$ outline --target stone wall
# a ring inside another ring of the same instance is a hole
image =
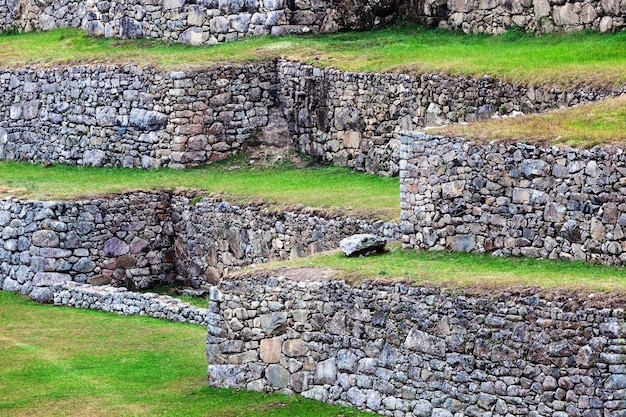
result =
[[[49,301],[51,297],[50,288],[53,284],[68,281],[84,283],[93,279],[99,282],[107,282],[131,288],[148,288],[159,282],[172,282],[175,277],[173,245],[173,231],[169,210],[169,195],[165,193],[143,193],[139,192],[105,199],[77,202],[26,202],[11,198],[0,200],[0,232],[2,239],[0,250],[0,288],[9,291],[19,291],[41,301]]]
[[[392,240],[399,240],[401,236],[397,224],[380,222],[371,224],[364,221],[336,216],[326,217],[303,211],[276,213],[265,207],[240,207],[207,198],[201,199],[163,192],[135,192],[121,195],[76,202],[27,202],[9,198],[0,201],[0,288],[9,291],[19,291],[39,301],[51,301],[53,284],[71,281],[96,285],[111,284],[132,289],[147,289],[157,284],[179,282],[196,287],[216,282],[226,273],[251,264],[303,256],[307,254],[337,248],[341,239],[357,232],[373,232]]]
[[[510,115],[541,112],[561,106],[572,106],[598,100],[626,92],[626,86],[610,90],[581,88],[568,90],[555,88],[551,89],[508,83],[486,76],[482,78],[428,74],[417,75],[401,74],[356,73],[316,67],[282,60],[278,65],[281,107],[287,118],[294,141],[302,152],[321,158],[325,162],[382,175],[398,175],[399,149],[398,133],[403,130],[489,118],[495,115]]]
[[[544,258],[578,260],[620,265],[626,261],[626,240],[623,229],[626,225],[626,186],[624,182],[626,171],[626,156],[621,148],[595,148],[587,150],[502,143],[477,143],[458,138],[454,139],[411,132],[403,134],[401,170],[401,212],[404,246],[410,248],[463,251],[491,252],[495,255],[519,255]]]
[[[45,31],[63,27],[74,27],[87,29],[87,10],[90,6],[90,1],[78,0],[63,0],[59,1],[45,0],[3,0],[0,4],[0,33],[5,32],[27,32],[41,30]]]
[[[294,33],[321,32],[334,32],[347,29],[370,29],[374,26],[394,20],[398,15],[397,10],[387,7],[376,7],[377,2],[362,0],[323,1],[307,0],[295,1],[275,0],[232,0],[222,1],[212,0],[194,1],[176,0],[150,1],[127,0],[123,1],[99,2],[92,5],[87,16],[89,35],[122,38],[156,38],[195,45],[216,43],[235,40],[250,35],[282,35]]]
[[[159,319],[207,326],[212,315],[207,309],[192,306],[173,297],[151,293],[141,293],[129,291],[125,288],[109,286],[92,286],[88,284],[81,284],[74,282],[65,282],[52,285],[53,301],[55,305],[104,311],[127,315],[149,316]]]
[[[477,1],[461,0],[448,0],[446,1],[424,1],[423,6],[423,15],[418,19],[424,22],[435,24],[443,28],[461,30],[467,33],[481,33],[500,34],[513,27],[518,27],[526,31],[545,33],[557,31],[571,31],[589,29],[602,32],[619,31],[626,27],[626,2],[618,0],[586,1],[512,0],[481,0]]]
[[[514,26],[540,33],[589,29],[605,32],[621,30],[625,27],[626,3],[622,0],[593,0],[552,2],[547,0],[486,0],[482,1],[450,0],[391,1],[387,0],[301,0],[296,2],[289,0],[203,0],[199,1],[177,0],[132,0],[114,1],[72,0],[55,1],[47,0],[9,0],[0,5],[0,31],[19,31],[46,30],[68,26],[86,28],[91,36],[103,36],[111,38],[154,38],[197,45],[228,41],[251,35],[278,35],[313,32],[334,32],[351,29],[364,30],[404,19],[450,29],[460,29],[466,32],[499,34]]]
[[[167,71],[134,65],[120,67],[90,66],[9,70],[0,70],[0,159],[102,166],[142,167],[146,168],[191,166],[224,158],[236,151],[268,123],[268,114],[275,101],[275,64],[271,63],[235,66],[226,65],[195,71]]]
[[[207,348],[209,384],[215,386],[299,394],[312,399],[353,406],[395,417],[511,416],[590,417],[622,416],[625,412],[626,367],[624,310],[586,307],[571,308],[571,298],[549,302],[534,293],[518,294],[459,295],[442,289],[412,287],[401,284],[366,283],[355,289],[342,282],[296,282],[276,277],[221,282],[212,295],[210,309],[215,314],[208,328]]]
[[[194,204],[188,198],[180,196],[172,199],[172,219],[176,237],[175,241],[176,261],[180,280],[194,286],[201,282],[217,283],[221,277],[229,272],[249,265],[278,260],[294,259],[337,248],[341,239],[356,233],[373,233],[386,238],[391,241],[397,241],[402,237],[397,223],[387,223],[380,221],[372,223],[357,219],[313,213],[306,210],[296,211],[276,212],[265,206],[252,206],[242,207],[206,198]]]
[[[382,175],[398,175],[400,142],[396,137],[401,130],[475,120],[500,115],[540,112],[560,106],[572,106],[599,100],[626,92],[626,86],[609,89],[544,89],[502,82],[489,77],[477,78],[434,75],[356,73],[327,69],[282,60],[263,64],[215,66],[205,70],[168,71],[131,65],[122,67],[84,66],[61,68],[6,70],[0,71],[0,159],[101,166],[182,168],[222,159],[242,148],[278,134],[290,138],[298,149],[325,162]],[[274,126],[289,126],[276,134]]]

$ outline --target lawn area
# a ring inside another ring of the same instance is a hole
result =
[[[504,80],[539,85],[586,86],[599,85],[614,86],[626,83],[626,32],[607,34],[586,31],[563,34],[534,35],[512,30],[501,36],[473,35],[438,29],[424,28],[411,23],[367,32],[352,32],[331,34],[278,37],[251,37],[235,42],[220,45],[195,47],[152,40],[120,40],[87,37],[85,32],[75,29],[61,29],[53,31],[0,36],[0,61],[3,67],[76,63],[122,63],[134,62],[171,68],[202,66],[227,62],[248,62],[282,57],[326,67],[330,66],[349,71],[392,71],[437,72],[479,76],[490,75]]]
[[[265,168],[239,164],[246,158],[241,156],[219,163],[180,171],[168,169],[149,170],[114,168],[94,168],[57,165],[47,168],[33,164],[9,162],[0,162],[0,196],[11,194],[23,198],[52,200],[61,199],[92,198],[96,195],[132,190],[143,190],[189,188],[199,189],[224,195],[229,202],[244,203],[261,200],[279,208],[300,205],[361,217],[390,220],[399,218],[399,179],[374,176],[339,167],[301,168],[286,164]]]
[[[452,253],[447,251],[436,251],[424,252],[412,250],[402,250],[399,244],[392,244],[389,251],[384,254],[363,258],[349,258],[339,251],[291,261],[279,262],[262,265],[257,268],[322,267],[331,268],[339,272],[333,279],[345,279],[354,284],[369,279],[407,279],[418,285],[446,286],[455,288],[480,287],[488,291],[492,289],[525,286],[576,290],[626,293],[626,273],[623,268],[579,262],[559,261],[517,257],[495,257],[489,254]]]
[[[133,416],[288,417],[344,417],[372,415],[308,400],[298,396],[271,395],[206,387],[206,358],[204,352],[207,328],[134,316],[125,317],[107,313],[36,304],[20,295],[0,291],[0,416],[78,416],[82,417],[103,416]]]
[[[513,140],[526,143],[547,143],[555,145],[567,145],[577,147],[590,147],[602,144],[614,144],[623,145],[626,141],[626,94],[617,98],[609,99],[600,102],[572,108],[555,110],[545,114],[501,119],[491,119],[464,125],[453,125],[438,129],[433,129],[432,133],[464,137],[469,139],[490,141],[495,138],[503,140]]]

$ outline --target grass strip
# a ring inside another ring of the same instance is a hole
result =
[[[464,125],[452,125],[444,128],[431,130],[431,132],[451,136],[461,136],[469,139],[490,141],[496,139],[513,140],[526,143],[546,143],[554,145],[566,145],[576,147],[591,147],[596,145],[613,144],[623,145],[626,141],[626,94],[616,98],[608,99],[601,102],[565,109],[555,110],[545,114],[511,118],[486,120]]]
[[[117,168],[95,168],[58,165],[46,168],[39,165],[13,162],[0,162],[0,196],[12,194],[24,198],[49,200],[91,198],[101,194],[135,190],[144,190],[189,188],[222,194],[230,202],[242,204],[261,200],[277,208],[284,208],[300,205],[325,210],[331,213],[375,219],[391,220],[399,218],[399,178],[386,178],[356,172],[346,168],[334,167],[310,168],[297,168],[288,164],[265,168],[239,164],[244,156],[228,161],[180,171],[168,169],[148,170]]]
[[[452,253],[445,251],[435,251],[425,252],[401,249],[399,244],[392,244],[388,253],[364,258],[349,258],[340,252],[327,253],[307,258],[264,265],[259,268],[308,267],[325,267],[340,271],[336,278],[356,283],[369,279],[408,279],[419,285],[426,285],[481,288],[485,289],[524,286],[578,290],[626,293],[626,273],[622,268],[579,262],[574,262],[515,257],[495,257],[489,254]]]
[[[0,291],[0,416],[71,416],[90,417],[94,416],[269,417],[340,417],[372,415],[343,407],[336,407],[295,396],[273,395],[206,387],[206,359],[205,354],[206,328],[135,316],[127,317],[106,313],[35,304],[18,294]]]
[[[27,65],[43,65],[87,63],[123,64],[131,62],[168,68],[201,67],[223,62],[250,62],[282,57],[326,67],[331,66],[350,71],[382,71],[439,72],[461,75],[483,76],[488,75],[507,81],[540,85],[581,86],[614,86],[626,83],[626,32],[607,34],[588,31],[537,36],[512,29],[500,36],[466,34],[439,29],[426,28],[413,24],[403,24],[375,31],[277,37],[252,37],[226,44],[196,47],[153,40],[125,40],[89,38],[85,32],[75,29],[59,29],[53,31],[0,36],[0,60],[4,67],[19,67]]]

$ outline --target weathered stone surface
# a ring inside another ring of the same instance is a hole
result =
[[[445,357],[446,347],[445,340],[433,336],[414,328],[409,331],[409,332],[404,343],[404,347],[431,355],[441,357]]]
[[[133,108],[130,113],[129,120],[130,125],[139,130],[144,131],[150,131],[162,129],[166,126],[168,118],[165,114],[155,111]]]
[[[343,253],[347,256],[357,256],[366,255],[372,253],[381,253],[384,249],[386,243],[386,239],[370,234],[357,234],[352,236],[342,239],[339,246]]]
[[[87,283],[91,285],[96,286],[110,285],[112,281],[112,278],[108,276],[100,275],[97,275],[90,277],[87,279]]]
[[[36,246],[43,247],[47,247],[54,248],[58,246],[60,241],[58,234],[53,231],[49,230],[40,230],[33,233],[32,238],[32,244]]]
[[[113,237],[104,243],[103,251],[105,257],[114,257],[123,255],[129,252],[130,247],[127,243],[123,241],[116,237]]]
[[[30,292],[29,297],[35,301],[41,303],[45,304],[49,304],[53,302],[53,293],[51,289],[47,287],[36,287]]]
[[[316,384],[335,384],[337,377],[337,368],[335,359],[333,358],[326,360],[318,363],[315,369],[315,380]]]
[[[280,359],[281,353],[281,337],[276,337],[272,338],[266,339],[261,340],[260,345],[260,357],[262,361],[269,364],[274,363],[278,363]]]
[[[281,366],[276,364],[269,364],[265,372],[265,376],[268,381],[273,387],[278,388],[283,388],[287,386],[289,382],[290,374],[288,371]]]
[[[67,281],[71,281],[71,276],[68,274],[53,272],[39,272],[34,275],[34,277],[32,281],[32,285],[36,287],[41,287],[45,286],[49,287],[54,284],[61,283]]]
[[[224,388],[230,388],[239,387],[246,379],[246,374],[244,365],[210,365],[209,368],[209,377],[208,375],[209,384],[213,386],[218,386]]]
[[[291,339],[283,342],[282,347],[282,351],[285,356],[292,357],[300,357],[305,356],[308,352],[308,348],[305,342],[301,339]]]
[[[283,312],[275,312],[277,313],[264,314],[259,317],[260,327],[262,331],[268,335],[276,335],[284,333],[287,317],[287,313]]]

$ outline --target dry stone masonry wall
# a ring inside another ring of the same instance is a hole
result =
[[[0,201],[0,288],[9,291],[19,291],[39,301],[52,301],[52,285],[71,281],[96,285],[109,284],[134,289],[145,289],[177,281],[196,287],[217,281],[226,273],[254,263],[266,262],[272,259],[286,259],[338,247],[340,239],[357,232],[377,233],[391,240],[400,239],[400,231],[396,224],[379,222],[371,224],[361,220],[294,212],[274,213],[264,207],[240,207],[207,198],[199,200],[165,192],[136,192],[113,197],[74,202],[26,202],[11,198]]]
[[[231,271],[245,266],[272,261],[298,258],[337,248],[342,239],[355,233],[373,233],[390,241],[398,241],[401,236],[399,226],[395,223],[378,222],[370,223],[362,220],[335,216],[330,217],[305,211],[273,213],[269,208],[252,206],[244,207],[235,206],[223,201],[213,201],[206,199],[194,205],[186,197],[177,197],[172,200],[172,218],[176,236],[175,245],[177,269],[181,280],[193,285],[199,282],[217,283],[222,276]]]
[[[489,118],[495,115],[514,115],[520,113],[535,113],[561,106],[571,106],[599,100],[626,92],[626,86],[612,90],[572,89],[545,89],[503,82],[487,76],[480,78],[431,74],[414,75],[404,74],[355,73],[315,67],[288,61],[279,61],[278,75],[281,82],[279,99],[296,144],[304,153],[318,157],[327,162],[381,175],[397,175],[400,149],[398,133],[402,130]]]
[[[491,252],[496,255],[518,255],[546,258],[590,261],[621,265],[626,262],[626,241],[624,233],[626,226],[626,156],[621,148],[594,148],[589,150],[502,143],[477,143],[459,138],[454,139],[409,132],[403,135],[401,170],[401,212],[404,245],[409,248],[485,252]]]
[[[438,289],[409,287],[403,284],[366,283],[355,289],[342,282],[296,282],[276,277],[221,282],[213,292],[210,305],[213,320],[208,327],[207,351],[210,385],[299,394],[312,399],[353,406],[394,417],[504,416],[595,417],[621,416],[625,414],[626,371],[624,310],[581,307],[572,311],[565,300],[549,302],[536,295],[506,294],[485,296],[465,296]]]
[[[46,0],[3,0],[0,4],[0,33],[5,32],[26,32],[42,30],[45,31],[63,27],[73,27],[87,29],[87,11],[90,6],[91,1],[77,0],[62,0],[58,1]]]
[[[55,283],[52,288],[53,296],[53,303],[57,305],[111,312],[126,315],[150,316],[158,319],[202,325],[206,326],[210,322],[209,317],[213,316],[207,309],[192,306],[173,297],[151,293],[141,293],[129,291],[125,288],[110,286],[92,286],[88,284],[81,284],[74,282]]]
[[[624,87],[607,90],[549,90],[500,82],[492,78],[451,77],[428,74],[420,75],[355,73],[319,68],[287,61],[250,65],[221,65],[204,70],[168,71],[133,65],[119,67],[93,66],[8,70],[0,70],[0,160],[16,160],[83,165],[155,168],[160,167],[182,168],[222,159],[274,132],[277,126],[288,125],[280,134],[288,138],[303,152],[326,162],[383,175],[398,175],[400,143],[396,136],[400,130],[487,118],[497,114],[533,113],[560,106],[569,106],[599,100],[626,91]]]
[[[134,193],[113,198],[79,202],[23,202],[12,198],[0,200],[0,232],[2,239],[0,250],[0,288],[9,291],[19,291],[39,301],[51,301],[53,284],[69,281],[84,282],[104,282],[131,288],[148,288],[159,282],[171,282],[175,277],[173,250],[173,230],[169,213],[169,194]]]
[[[349,29],[365,30],[399,20],[405,19],[450,29],[461,29],[466,32],[499,34],[514,26],[540,33],[589,29],[605,32],[621,30],[625,27],[626,3],[622,0],[551,1],[545,0],[432,0],[409,1],[374,0],[160,0],[140,1],[136,0],[108,1],[82,0],[8,0],[0,4],[0,31],[50,30],[59,27],[80,27],[88,30],[91,36],[104,36],[110,38],[154,38],[197,45],[228,41],[251,35],[280,35],[311,32],[333,32]]]
[[[268,124],[268,112],[274,102],[275,76],[274,65],[221,66],[199,71],[171,72],[133,65],[121,67],[87,66],[44,69],[0,70],[0,159],[102,166],[118,166],[151,168],[165,166],[177,168],[222,159],[236,151],[262,127]]]

